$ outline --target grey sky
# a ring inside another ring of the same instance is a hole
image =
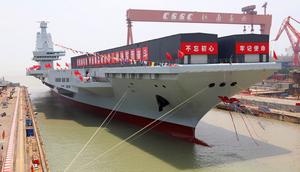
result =
[[[145,9],[179,10],[217,12],[240,12],[241,7],[252,4],[256,4],[258,8],[258,12],[262,14],[263,10],[260,6],[266,1],[256,0],[225,0],[227,1],[213,0],[206,1],[200,0],[115,0],[102,1],[98,0],[14,0],[4,1],[2,0],[0,8],[0,48],[1,52],[0,59],[0,76],[4,75],[9,79],[15,81],[24,78],[25,72],[25,68],[33,64],[32,57],[32,52],[35,46],[35,35],[39,28],[37,21],[44,20],[50,21],[48,30],[52,35],[53,41],[75,49],[86,51],[93,51],[110,48],[126,44],[127,28],[125,18],[126,10],[130,8]],[[221,35],[226,35],[242,33],[242,26],[236,25],[189,24],[159,23],[147,23],[135,22],[133,26],[134,41],[136,42],[168,35],[185,32],[202,32],[215,33]],[[300,1],[296,0],[286,0],[284,1],[269,1],[267,12],[273,15],[273,21],[271,33],[271,38],[274,38],[283,19],[289,15],[300,20],[300,12],[299,14]],[[290,44],[285,33],[279,42],[270,44],[276,49],[278,54],[284,53],[284,49],[291,45]],[[64,60],[69,62],[69,56],[73,55],[68,53]],[[300,25],[293,23],[299,31]],[[258,32],[258,27],[255,31]]]

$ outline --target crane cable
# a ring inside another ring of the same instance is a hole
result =
[[[171,113],[176,110],[183,105],[187,103],[192,99],[205,91],[208,87],[205,87],[197,92],[193,95],[177,105],[175,107],[156,119],[145,126],[131,135],[126,138],[108,149],[99,155],[91,161],[83,165],[75,171],[78,171],[87,167],[91,164],[98,160],[98,159],[102,157],[108,153],[112,151],[123,144],[127,141],[143,131],[144,130],[149,127],[153,124]]]
[[[69,169],[81,154],[87,147],[94,138],[99,132],[100,130],[101,132],[102,127],[106,122],[108,119],[110,123],[109,117],[110,118],[113,113],[113,115],[116,113],[114,113],[121,105],[122,99],[123,101],[128,92],[128,89],[127,89],[116,104],[104,120],[96,130],[90,138],[81,149],[75,156],[67,166],[64,170],[64,172],[67,172]],[[108,125],[107,123],[106,127]],[[113,116],[112,117],[113,119]]]

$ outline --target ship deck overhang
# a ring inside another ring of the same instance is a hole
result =
[[[139,66],[129,67],[97,68],[92,68],[89,70],[101,70],[101,72],[106,73],[145,73],[156,74],[154,73],[161,74],[161,73],[168,74],[181,73],[204,72],[233,71],[237,71],[258,70],[280,70],[281,68],[281,64],[279,63],[271,62],[268,62],[264,63],[240,63],[212,64],[196,64],[182,65],[161,67],[162,66],[156,66],[152,67],[148,66]]]

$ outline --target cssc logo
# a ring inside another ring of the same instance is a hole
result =
[[[181,21],[192,21],[193,13],[186,13],[170,12],[164,12],[163,15],[163,20]]]

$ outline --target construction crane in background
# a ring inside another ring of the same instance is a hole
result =
[[[255,10],[256,6],[252,5],[242,8],[242,13],[228,13],[206,12],[202,12],[180,11],[171,11],[153,10],[149,10],[131,9],[127,10],[127,24],[128,28],[127,41],[127,45],[132,44],[133,42],[132,23],[133,21],[146,22],[171,22],[176,23],[174,22],[181,23],[203,23],[226,24],[234,24],[247,25],[251,25],[251,32],[254,32],[253,25],[260,25],[261,34],[269,34],[270,32],[271,24],[272,20],[272,16],[266,14],[266,9],[267,5],[266,2],[263,6],[265,14],[259,16]],[[244,29],[245,32],[245,26]]]
[[[300,22],[299,21],[295,19],[290,16],[288,16],[282,23],[282,24],[274,41],[277,41],[281,35],[283,31],[285,31],[292,46],[292,47],[294,54],[294,58],[293,62],[295,66],[299,66],[299,61],[300,43],[300,33],[290,24],[290,20],[292,20],[300,24]]]

